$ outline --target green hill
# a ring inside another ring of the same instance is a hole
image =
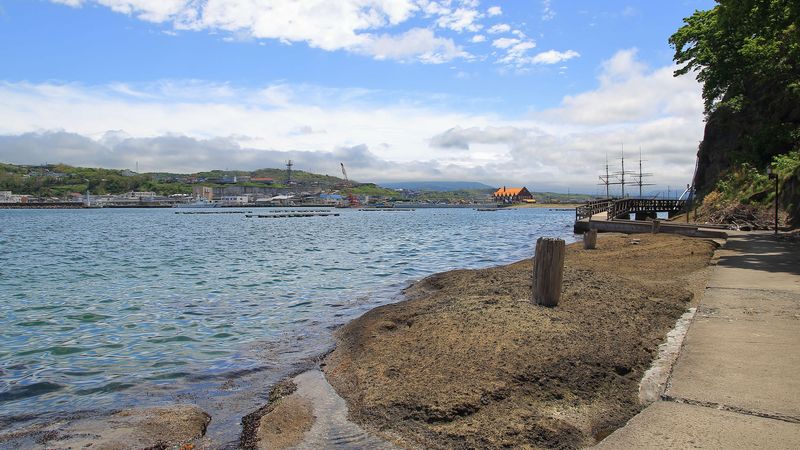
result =
[[[0,190],[9,190],[17,194],[60,197],[72,192],[84,192],[88,190],[95,195],[126,193],[132,191],[143,191],[154,192],[160,195],[183,194],[191,194],[193,185],[214,186],[233,185],[233,177],[270,178],[275,181],[268,186],[279,188],[291,187],[298,190],[317,189],[332,191],[346,189],[345,181],[341,178],[302,171],[292,171],[292,186],[286,186],[287,172],[282,169],[265,168],[252,171],[228,171],[216,170],[187,174],[161,172],[140,174],[125,170],[77,167],[60,164],[37,166],[26,166],[0,163]],[[384,197],[398,197],[397,192],[383,188],[371,183],[360,183],[354,182],[352,190],[357,194]],[[236,185],[257,186],[267,186],[263,183],[237,179]]]

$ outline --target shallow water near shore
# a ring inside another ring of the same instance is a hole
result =
[[[467,209],[430,209],[395,213],[337,210],[342,216],[277,219],[248,219],[242,214],[182,215],[169,210],[0,210],[0,341],[0,430],[44,414],[90,410],[104,410],[177,401],[198,404],[213,416],[209,437],[218,442],[234,442],[240,418],[264,403],[267,387],[330,348],[331,329],[375,306],[395,300],[407,283],[430,274],[456,268],[479,268],[531,257],[537,236],[557,236],[572,241],[573,210],[524,209],[484,212]]]

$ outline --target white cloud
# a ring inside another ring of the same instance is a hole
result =
[[[0,155],[4,155],[6,149],[13,148],[19,152],[19,156],[12,155],[5,160],[15,163],[66,161],[76,165],[131,168],[138,164],[141,171],[154,170],[169,167],[180,172],[190,172],[202,170],[207,167],[224,168],[243,168],[282,167],[287,159],[293,159],[301,170],[338,175],[339,164],[344,163],[352,175],[358,177],[366,173],[382,173],[386,180],[410,175],[427,179],[439,179],[452,174],[467,177],[466,169],[436,161],[391,161],[383,159],[363,144],[339,147],[326,151],[281,151],[247,148],[228,138],[203,139],[177,135],[168,135],[139,138],[127,136],[93,139],[74,133],[57,131],[28,133],[12,136],[0,136]],[[372,177],[362,180],[372,181]]]
[[[440,15],[446,14],[450,12],[449,6],[449,2],[430,0],[418,0],[418,5],[425,15],[429,17],[431,16]]]
[[[521,42],[519,39],[513,38],[507,38],[499,38],[493,41],[492,44],[495,48],[506,49],[512,46]]]
[[[552,9],[551,0],[542,0],[542,14],[541,19],[544,21],[548,21],[554,19],[557,13]]]
[[[138,159],[147,170],[172,170],[189,171],[215,167],[232,167],[250,160],[248,168],[260,161],[257,151],[296,151],[299,160],[307,161],[339,148],[367,145],[381,160],[392,161],[395,167],[404,167],[417,161],[438,160],[429,166],[471,167],[474,162],[455,159],[446,152],[431,152],[427,144],[429,137],[457,123],[485,125],[494,120],[490,115],[475,116],[432,106],[425,107],[413,106],[422,102],[412,98],[398,98],[395,105],[375,100],[387,94],[360,89],[331,89],[313,86],[276,84],[253,90],[193,81],[168,81],[149,85],[102,86],[85,86],[73,84],[41,84],[0,82],[0,132],[7,137],[0,146],[0,161],[35,163],[60,160],[65,163],[130,167],[130,162]],[[121,130],[140,145],[129,149],[127,156],[116,153],[119,144],[106,142],[106,130]],[[403,176],[404,170],[365,172],[354,168],[354,176],[370,180],[377,175],[398,178]],[[50,136],[56,129],[71,136],[62,147],[48,147],[42,136]],[[208,153],[213,146],[219,153],[201,158],[188,156],[197,147]],[[22,142],[37,142],[38,152],[28,151]],[[183,152],[164,143],[180,144],[189,149]],[[146,148],[138,158],[133,149]],[[387,142],[400,151],[394,151],[382,145]],[[133,97],[127,91],[148,95]],[[25,139],[10,139],[24,134]],[[159,150],[165,157],[158,159]]]
[[[486,34],[474,34],[484,30],[489,35],[511,33],[522,42],[495,60],[499,63],[519,69],[537,63],[526,53],[536,45],[521,29],[513,29],[508,23],[497,23],[487,28],[483,21],[488,17],[496,17],[503,13],[501,6],[495,5],[482,10],[478,0],[272,0],[268,1],[234,0],[49,0],[53,2],[78,8],[89,5],[98,5],[166,28],[158,32],[174,35],[180,31],[220,33],[223,41],[240,41],[257,40],[261,46],[270,39],[288,45],[299,43],[327,51],[345,51],[383,60],[437,64],[458,60],[486,60],[491,55],[472,55],[463,49],[462,44],[486,42]],[[551,13],[550,3],[546,1],[543,8]]]
[[[666,185],[684,185],[692,176],[697,145],[703,134],[703,114],[699,83],[689,78],[676,78],[671,75],[675,67],[664,67],[651,71],[636,60],[634,50],[623,50],[604,63],[598,79],[600,86],[596,89],[564,98],[560,106],[530,115],[527,119],[504,124],[500,122],[484,127],[454,126],[431,138],[431,146],[457,150],[467,154],[489,151],[499,155],[494,162],[486,165],[487,173],[504,172],[508,180],[526,181],[538,190],[542,184],[551,186],[561,180],[561,188],[581,186],[588,192],[595,192],[594,182],[607,154],[613,165],[617,165],[621,144],[625,144],[629,159],[635,159],[640,145],[646,158],[645,171],[656,173],[652,181],[660,185],[659,189]]]
[[[82,5],[83,0],[50,0],[54,3],[62,4],[74,7],[78,7]]]
[[[506,24],[497,24],[492,26],[486,31],[490,34],[497,34],[509,32],[511,29],[510,25]]]
[[[628,79],[634,76],[641,76],[646,70],[646,65],[636,59],[637,49],[633,48],[619,51],[611,58],[603,62],[602,67],[602,73],[599,80],[604,84],[610,84],[622,80]]]
[[[85,4],[96,3],[109,8],[116,12],[129,15],[134,15],[140,19],[152,22],[158,23],[174,19],[185,14],[189,14],[189,10],[191,1],[187,0],[50,0],[56,3],[59,3],[74,7],[79,7]]]
[[[487,32],[494,34],[510,31],[515,37],[500,37],[492,41],[492,46],[506,52],[497,58],[496,62],[510,68],[514,68],[519,71],[523,71],[529,66],[539,64],[553,64],[580,56],[576,51],[570,50],[563,52],[552,50],[538,54],[534,56],[530,56],[528,52],[537,46],[535,41],[527,37],[523,31],[514,29],[512,32],[510,26],[506,24],[499,24],[488,29]]]
[[[422,28],[414,28],[400,35],[383,35],[375,38],[361,47],[359,51],[373,56],[377,59],[407,60],[416,59],[426,63],[442,63],[457,58],[469,57],[469,54],[465,52],[450,39],[436,37],[431,30]]]
[[[666,67],[650,71],[642,64],[634,59],[635,50],[624,50],[617,53],[603,64],[603,68],[598,78],[601,85],[599,89],[565,97],[560,107],[552,109],[541,115],[549,120],[568,120],[573,123],[588,125],[602,125],[609,122],[621,124],[626,123],[640,123],[644,118],[667,117],[687,118],[696,116],[702,122],[701,104],[697,103],[698,86],[696,81],[685,77],[675,78],[672,73],[674,68]]]
[[[112,167],[132,167],[137,160],[143,170],[171,170],[188,171],[223,167],[249,169],[274,165],[290,158],[312,171],[335,173],[341,158],[357,180],[438,179],[472,179],[495,184],[525,184],[535,189],[577,189],[592,193],[607,153],[613,161],[623,141],[633,152],[641,145],[645,155],[647,171],[657,174],[652,181],[661,185],[683,185],[691,178],[698,141],[702,138],[703,115],[699,84],[689,77],[673,78],[674,67],[648,68],[638,62],[632,49],[616,53],[600,67],[597,88],[565,97],[559,106],[514,119],[502,118],[483,113],[467,113],[455,107],[437,106],[400,97],[387,104],[389,94],[360,89],[333,89],[314,86],[277,84],[253,90],[197,81],[97,86],[46,83],[42,84],[0,82],[0,160],[21,163],[61,162]]]
[[[104,6],[116,12],[134,16],[145,21],[172,26],[173,30],[220,31],[231,33],[226,39],[273,39],[285,43],[304,42],[313,47],[329,51],[342,50],[368,55],[380,59],[399,59],[407,61],[417,57],[424,62],[442,62],[465,56],[452,39],[435,36],[432,31],[425,33],[415,29],[398,34],[391,33],[392,27],[408,21],[420,12],[437,15],[437,22],[441,27],[457,31],[478,31],[482,26],[478,21],[483,15],[478,12],[476,1],[461,1],[461,7],[451,10],[440,3],[410,0],[308,0],[300,2],[293,0],[274,0],[267,2],[245,0],[50,0],[54,2],[76,7],[92,4]],[[396,50],[387,49],[386,44],[394,42],[403,47]],[[419,53],[408,53],[416,47]]]
[[[497,62],[508,66],[515,66],[518,68],[522,68],[533,63],[532,59],[526,53],[537,46],[534,42],[529,40],[524,41],[514,38],[512,39],[508,39],[499,43],[501,45],[505,45],[502,48],[506,49],[506,54],[500,58],[499,58]]]
[[[578,52],[572,50],[568,50],[564,52],[560,52],[555,50],[550,50],[548,51],[539,53],[533,57],[534,58],[530,61],[534,64],[556,64],[574,58],[581,56]]]
[[[475,21],[483,16],[476,9],[468,8],[459,8],[451,13],[440,16],[437,22],[438,27],[447,28],[457,32],[468,31],[475,32],[483,27]]]

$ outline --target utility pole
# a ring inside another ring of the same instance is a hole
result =
[[[778,210],[779,200],[778,202],[779,194],[779,188],[778,177],[777,173],[773,172],[771,165],[767,167],[767,172],[769,179],[775,179],[775,189],[774,212],[774,234],[777,238],[778,230]]]
[[[686,222],[688,225],[689,221],[689,218],[692,199],[692,188],[689,183],[688,185],[687,183],[687,194],[688,192],[686,203]]]

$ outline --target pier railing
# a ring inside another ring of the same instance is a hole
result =
[[[626,214],[641,212],[668,212],[672,213],[684,211],[686,206],[686,200],[648,199],[637,199],[629,198],[614,201],[610,207],[608,213],[609,219],[613,219]]]
[[[623,199],[606,199],[591,201],[584,204],[576,208],[576,221],[583,219],[589,218],[596,214],[604,212],[608,213],[608,219],[612,220],[626,214],[641,212],[666,212],[673,213],[685,211],[686,205],[686,200],[652,199],[625,198]]]
[[[576,208],[576,221],[579,220],[592,217],[593,215],[608,211],[610,206],[614,203],[614,199],[603,199],[597,200],[590,201]]]

